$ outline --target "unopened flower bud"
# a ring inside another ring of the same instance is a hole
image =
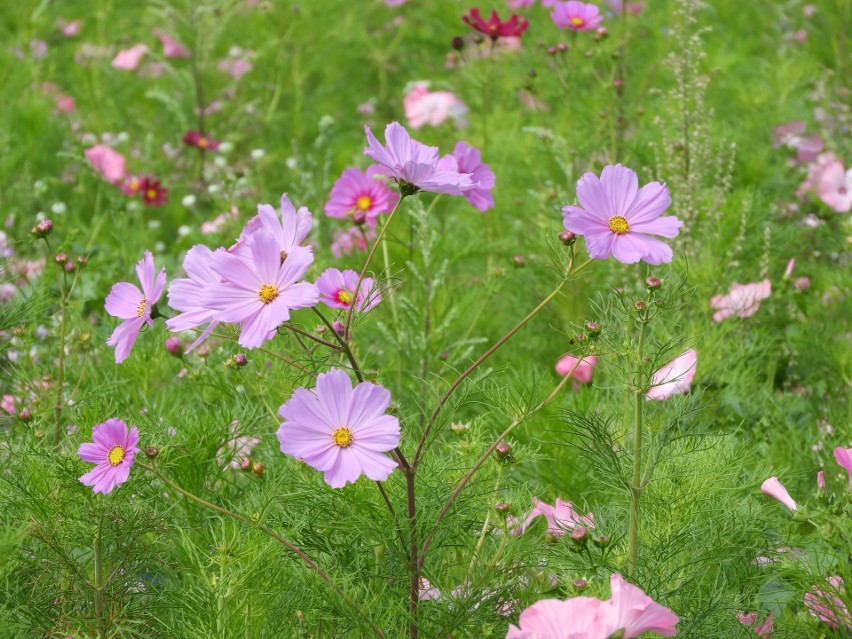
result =
[[[462,435],[468,431],[470,427],[466,424],[460,423],[455,423],[450,426],[450,430],[457,435]]]
[[[64,266],[64,270],[69,273],[74,271],[75,267],[75,266],[74,262],[70,261],[68,261]]]
[[[569,49],[567,44],[563,42],[558,44],[557,47],[560,52],[565,52]]]
[[[246,366],[249,362],[246,355],[243,353],[237,353],[232,356],[233,363],[237,366],[240,367]]]
[[[356,209],[353,214],[353,223],[357,226],[361,226],[365,224],[367,220],[367,216],[366,212],[360,209]]]
[[[496,511],[502,515],[508,514],[511,510],[511,505],[505,502],[498,502],[494,507]]]
[[[612,86],[615,88],[619,88],[623,87],[623,80],[619,79],[615,79],[614,81],[613,79]]]
[[[179,338],[174,336],[171,336],[165,339],[165,347],[168,352],[172,355],[176,357],[180,357],[184,354],[184,350],[182,342]]]
[[[500,459],[508,459],[511,455],[512,449],[511,445],[505,442],[501,442],[496,445],[495,452]]]
[[[526,264],[524,257],[519,255],[515,255],[517,256],[514,256],[513,261],[514,266],[520,268],[525,266]]]
[[[461,37],[457,36],[452,39],[452,48],[458,51],[460,51],[464,48],[465,44],[464,39]]]
[[[343,323],[339,321],[335,321],[332,325],[332,327],[337,334],[341,336],[345,335],[345,327]]]
[[[660,279],[656,277],[651,276],[646,279],[646,286],[651,290],[656,290],[660,288],[662,283]]]
[[[585,329],[591,337],[596,337],[601,334],[602,328],[599,323],[591,322],[587,322],[585,325]]]
[[[442,351],[444,352],[440,353],[439,358],[442,361],[446,361],[450,358],[450,353],[447,351]]]
[[[210,352],[210,348],[207,344],[203,344],[203,345],[199,347],[197,351],[196,351],[198,356],[202,358],[206,358],[209,356]]]
[[[662,299],[658,299],[654,300],[654,302],[657,307],[660,308],[664,307],[666,302]]]
[[[29,422],[32,418],[32,414],[29,408],[22,408],[18,414],[19,419],[24,422]]]
[[[555,47],[551,46],[546,49],[547,54],[550,55],[555,55],[557,52],[559,50]]]
[[[574,529],[571,536],[572,540],[580,544],[585,545],[589,535],[589,532],[587,528],[581,526]]]
[[[240,463],[240,466],[241,470],[248,472],[252,470],[253,466],[253,464],[252,460],[248,458],[244,458]]]
[[[596,547],[601,548],[605,548],[609,546],[611,541],[610,537],[605,535],[601,535],[603,536],[598,536],[594,538],[593,542]]]
[[[54,259],[56,264],[62,266],[63,266],[68,262],[68,258],[67,254],[63,253],[59,253],[55,255]]]
[[[643,311],[647,310],[647,305],[645,301],[642,300],[638,300],[634,302],[634,308],[638,311]]]
[[[79,338],[81,343],[86,344],[90,343],[91,337],[91,333],[87,331],[82,333],[81,333]]]
[[[588,582],[583,579],[577,579],[572,582],[572,586],[579,591],[584,591],[588,586]]]
[[[150,459],[154,459],[158,456],[159,452],[158,448],[151,446],[147,446],[145,449],[145,453],[146,457]]]
[[[87,257],[83,255],[79,255],[76,259],[77,266],[81,268],[87,266],[88,264],[88,259]]]
[[[44,238],[52,232],[54,226],[52,220],[46,219],[39,222],[33,227],[31,231],[32,235],[38,238]]]
[[[576,235],[572,232],[565,230],[558,235],[559,239],[564,245],[569,246],[575,243],[576,239]]]
[[[261,463],[255,463],[252,467],[252,471],[255,475],[259,476],[263,474],[265,472],[265,468],[263,464]]]

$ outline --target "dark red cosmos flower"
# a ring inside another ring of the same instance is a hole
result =
[[[200,149],[209,150],[216,150],[220,146],[221,142],[204,135],[197,131],[188,131],[183,138],[183,143]]]
[[[493,10],[487,23],[482,17],[478,8],[472,8],[468,15],[463,16],[463,21],[475,30],[488,36],[495,40],[500,37],[519,37],[528,27],[529,24],[527,19],[521,19],[518,15],[514,14],[505,22],[500,19],[496,10]]]
[[[143,201],[146,205],[158,207],[168,202],[166,195],[168,190],[162,186],[160,181],[150,177],[146,177],[141,182],[139,190]]]

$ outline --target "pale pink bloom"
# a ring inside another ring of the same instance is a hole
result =
[[[454,94],[448,91],[440,91],[430,92],[428,83],[417,83],[404,98],[405,115],[411,128],[419,129],[426,125],[438,126],[450,118],[458,122],[468,111],[467,106]]]
[[[596,5],[581,2],[577,0],[568,0],[570,1],[556,3],[551,14],[551,18],[557,27],[566,28],[575,31],[587,31],[597,29],[600,25],[603,19],[599,9]]]
[[[420,577],[419,601],[438,601],[442,599],[442,596],[440,592],[436,587],[432,586],[429,580],[424,577]]]
[[[235,420],[230,424],[229,431],[229,438],[225,445],[217,453],[217,460],[221,466],[228,464],[231,468],[236,470],[241,468],[243,461],[249,459],[252,451],[261,440],[245,435],[240,435],[238,429],[240,424],[239,420]]]
[[[200,225],[199,229],[202,235],[207,235],[219,233],[229,222],[239,219],[239,210],[234,205],[231,210],[220,214],[212,220],[205,221]]]
[[[99,144],[86,150],[84,154],[86,158],[95,170],[99,173],[108,181],[112,183],[117,183],[125,177],[125,160],[124,156],[111,148],[107,146]]]
[[[834,163],[839,161],[836,155],[832,151],[819,154],[816,159],[808,164],[808,175],[796,191],[797,197],[803,197],[812,190],[816,189],[820,181],[823,172],[826,168]]]
[[[117,69],[132,71],[137,69],[140,63],[142,58],[149,50],[147,45],[140,43],[128,49],[120,51],[115,57],[112,62],[112,66]]]
[[[594,514],[582,515],[575,509],[572,502],[567,502],[557,498],[554,507],[536,498],[533,498],[534,508],[518,526],[509,531],[516,535],[523,534],[537,517],[543,516],[547,522],[547,532],[554,536],[559,537],[571,532],[579,527],[595,529]]]
[[[688,393],[696,371],[697,363],[697,352],[693,349],[689,349],[654,373],[652,377],[652,386],[645,397],[649,400],[664,400],[675,395]]]
[[[760,488],[761,492],[779,501],[792,511],[797,511],[797,505],[790,495],[787,490],[776,477],[771,477],[763,482]]]
[[[253,66],[248,60],[240,58],[238,59],[233,59],[232,58],[221,60],[218,64],[219,71],[227,74],[234,78],[238,79],[252,70]]]
[[[847,607],[837,593],[845,593],[844,580],[839,576],[833,576],[826,579],[832,589],[825,591],[819,590],[815,585],[804,597],[804,603],[810,614],[826,624],[833,629],[838,629],[839,627],[852,628],[852,617]]]
[[[640,15],[646,9],[646,3],[624,2],[624,0],[604,0],[605,4],[612,10],[614,14],[619,15],[625,10],[634,15]]]
[[[819,491],[824,491],[826,487],[825,474],[823,470],[819,470],[817,474],[817,486]]]
[[[45,57],[48,50],[48,46],[46,42],[38,39],[33,39],[30,43],[31,52],[35,60],[41,59]]]
[[[775,127],[773,134],[774,147],[786,146],[797,151],[797,162],[805,163],[814,161],[824,148],[824,143],[821,137],[817,135],[805,135],[806,129],[806,124],[798,119]]]
[[[799,292],[803,292],[809,289],[811,283],[809,277],[803,276],[804,277],[795,278],[793,282],[793,288]]]
[[[717,311],[713,316],[713,321],[720,322],[734,315],[741,318],[746,318],[755,314],[759,309],[761,301],[769,297],[771,293],[771,283],[767,278],[759,282],[744,284],[734,283],[730,288],[728,294],[715,296],[710,300],[711,307]]]
[[[187,58],[191,56],[191,52],[184,47],[174,38],[165,33],[155,29],[154,33],[159,39],[163,46],[163,55],[167,58]]]
[[[19,398],[13,395],[9,394],[3,394],[0,400],[0,408],[8,414],[10,415],[14,415],[17,413],[16,404],[19,400]]]
[[[216,318],[218,310],[208,306],[202,301],[207,290],[218,285],[222,278],[212,268],[213,251],[201,244],[193,246],[187,253],[182,266],[188,277],[173,280],[169,286],[168,297],[170,307],[179,312],[179,314],[167,320],[166,324],[169,330],[177,332],[196,329],[206,324],[206,328],[185,352],[189,352],[202,343],[219,324]]]
[[[5,282],[7,283],[0,284],[0,303],[4,303],[11,299],[16,293],[18,289],[15,285],[10,282]]]
[[[129,427],[123,420],[112,418],[92,429],[92,441],[81,444],[78,450],[78,455],[83,461],[95,464],[95,468],[79,478],[80,483],[93,488],[93,492],[107,494],[119,485],[127,481],[132,467],[135,461],[135,455],[138,451],[139,435],[136,425]]]
[[[641,589],[625,581],[621,575],[614,573],[611,577],[611,598],[608,602],[609,608],[608,622],[611,628],[610,635],[623,629],[623,639],[631,639],[639,636],[647,632],[654,632],[665,637],[670,637],[677,634],[676,625],[680,620],[671,610],[655,602]]]
[[[849,484],[850,492],[852,492],[852,448],[845,449],[841,447],[837,447],[834,451],[834,456],[837,463],[845,469],[849,475]]]
[[[752,612],[747,614],[743,613],[738,614],[737,617],[741,624],[753,628],[754,632],[762,639],[769,639],[771,636],[774,629],[774,618],[772,614],[767,615],[767,616],[762,624],[757,625],[757,612]]]
[[[578,363],[578,358],[566,354],[559,359],[555,367],[556,372],[562,376],[571,375],[576,382],[583,384],[589,384],[592,380],[595,367],[597,363],[597,356],[586,356],[579,359],[579,366]]]
[[[407,0],[383,0],[385,1],[385,5],[390,8],[393,8],[401,6],[405,4]]]
[[[803,6],[802,10],[803,14],[806,18],[810,18],[817,14],[818,8],[813,4],[808,4]]]
[[[495,176],[489,165],[483,162],[481,158],[481,152],[476,148],[460,140],[451,154],[443,156],[437,165],[440,170],[454,171],[464,174],[470,174],[472,180],[476,183],[476,187],[462,194],[473,207],[482,212],[494,208],[494,198],[492,192],[496,184]]]
[[[58,24],[62,35],[67,38],[76,37],[81,31],[82,27],[82,23],[80,20],[66,21],[63,19],[59,19]]]
[[[306,252],[312,255],[312,249],[308,246],[302,246],[313,225],[312,213],[304,206],[296,208],[284,192],[280,200],[280,214],[270,204],[259,204],[257,208],[258,214],[247,222],[236,244],[228,250],[234,254],[247,256],[254,237],[258,231],[263,230],[271,234],[278,244],[282,263],[291,256],[301,252]]]
[[[59,110],[65,113],[72,113],[75,109],[75,101],[73,97],[67,96],[62,96],[58,98],[56,103]]]
[[[852,168],[845,171],[841,162],[836,161],[829,164],[822,169],[816,188],[818,197],[827,205],[837,212],[844,213],[852,211]]]
[[[332,253],[336,258],[340,258],[345,255],[350,255],[357,251],[367,252],[368,248],[367,241],[370,241],[376,237],[376,233],[374,229],[368,228],[362,233],[362,229],[354,226],[346,230],[336,228],[333,234],[333,240],[331,246]]]

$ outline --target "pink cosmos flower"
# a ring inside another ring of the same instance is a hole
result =
[[[76,37],[81,32],[82,26],[82,22],[78,20],[67,21],[61,18],[58,22],[59,29],[62,35],[67,38]]]
[[[476,187],[470,174],[463,174],[453,171],[443,171],[438,168],[439,152],[437,147],[430,147],[412,139],[406,130],[397,121],[387,125],[385,132],[386,146],[381,145],[372,133],[369,127],[365,127],[369,146],[365,148],[364,153],[377,163],[389,169],[388,175],[400,182],[404,189],[407,184],[414,188],[414,193],[418,190],[453,195],[459,195]]]
[[[839,160],[833,152],[825,152],[818,155],[816,159],[808,164],[808,174],[806,178],[796,190],[797,197],[803,197],[809,192],[817,188],[824,170],[831,165]]]
[[[609,616],[609,622],[612,629],[611,634],[623,630],[625,639],[631,639],[639,636],[647,632],[654,632],[665,637],[674,636],[677,632],[676,625],[680,620],[671,610],[655,602],[643,591],[639,588],[626,582],[620,574],[612,574],[611,579],[611,597],[609,601],[611,612]]]
[[[362,474],[374,481],[385,481],[397,464],[384,454],[400,445],[400,423],[396,417],[385,414],[391,399],[390,392],[381,386],[366,382],[358,384],[354,389],[346,372],[340,369],[333,369],[318,376],[314,392],[301,388],[296,389],[290,399],[280,407],[279,414],[284,420],[277,433],[282,453],[299,459],[323,473],[325,481],[333,488],[340,488],[350,482],[354,483]]]
[[[605,4],[610,8],[615,15],[620,15],[624,10],[634,15],[639,15],[644,12],[646,5],[645,3],[624,2],[624,0],[604,0]]]
[[[551,18],[557,27],[570,29],[576,31],[588,31],[597,29],[600,25],[603,19],[599,9],[596,5],[584,3],[576,0],[571,0],[567,2],[556,3],[551,14]]]
[[[776,477],[771,477],[763,482],[760,488],[761,492],[779,501],[791,511],[797,511],[797,505],[790,495],[787,490]]]
[[[847,607],[837,594],[845,592],[843,579],[839,576],[833,576],[826,579],[831,587],[827,592],[820,590],[815,586],[804,596],[804,603],[810,614],[826,624],[833,629],[838,629],[839,627],[852,628],[852,617]]]
[[[844,213],[852,211],[852,169],[845,171],[841,162],[835,161],[830,163],[822,169],[816,188],[818,197],[827,205],[837,212]]]
[[[355,219],[363,215],[363,222],[370,226],[375,226],[378,215],[389,213],[394,207],[399,199],[399,195],[390,189],[382,177],[382,167],[374,165],[363,172],[356,168],[346,169],[337,180],[332,187],[329,200],[324,207],[325,214],[330,217]]]
[[[112,66],[117,69],[132,71],[137,69],[143,57],[149,50],[147,45],[140,43],[128,49],[123,50],[118,53],[112,61]]]
[[[667,186],[654,181],[639,189],[637,176],[635,172],[619,164],[605,167],[600,178],[588,172],[578,181],[576,194],[581,206],[567,206],[563,208],[564,228],[579,235],[584,235],[590,258],[604,259],[612,255],[620,262],[628,264],[644,261],[653,265],[671,261],[673,257],[672,249],[666,244],[650,235],[658,235],[669,238],[677,237],[682,223],[676,216],[659,217],[672,204]]]
[[[727,295],[718,295],[713,297],[710,303],[712,308],[718,310],[713,316],[713,321],[718,323],[734,315],[741,318],[746,318],[755,314],[759,309],[761,301],[769,297],[771,293],[771,283],[767,278],[759,282],[745,284],[733,283]]]
[[[257,348],[274,334],[276,328],[290,319],[290,311],[313,306],[319,299],[319,292],[314,284],[300,281],[314,260],[310,250],[294,251],[282,261],[281,244],[273,234],[263,228],[255,231],[244,254],[233,254],[221,249],[214,254],[210,264],[213,271],[220,275],[223,281],[219,284],[204,290],[201,296],[201,302],[204,307],[220,309],[215,318],[221,322],[241,322],[241,330],[238,343],[246,348]]]
[[[769,639],[771,636],[774,629],[774,618],[772,614],[768,615],[762,624],[756,626],[757,620],[757,613],[753,612],[747,614],[743,613],[738,614],[737,617],[741,624],[753,628],[754,632],[762,639]]]
[[[438,126],[450,118],[459,123],[467,112],[468,108],[463,101],[450,91],[430,91],[427,83],[417,83],[404,98],[405,115],[411,128],[419,129],[426,125]]]
[[[155,29],[154,33],[159,39],[163,47],[163,55],[167,58],[186,58],[191,57],[191,52],[181,45],[176,39],[161,31]]]
[[[824,148],[824,143],[821,137],[817,135],[805,136],[806,128],[805,123],[799,120],[795,120],[776,127],[773,132],[773,144],[775,148],[785,146],[797,150],[797,162],[806,163],[815,160]]]
[[[105,300],[105,309],[110,315],[124,320],[114,331],[107,341],[108,345],[115,346],[115,362],[120,363],[127,358],[144,324],[154,325],[152,314],[161,295],[166,282],[165,266],[155,277],[154,259],[150,251],[146,251],[142,260],[137,263],[136,270],[142,289],[129,282],[119,282],[114,285]]]
[[[542,516],[547,520],[547,533],[558,538],[580,527],[595,529],[594,514],[582,515],[574,509],[573,503],[564,501],[557,497],[554,507],[536,498],[533,498],[534,507],[524,520],[514,527],[510,526],[510,532],[515,535],[522,535],[537,517]]]
[[[222,278],[212,268],[213,251],[203,245],[195,245],[187,253],[182,266],[188,277],[173,280],[169,286],[168,297],[170,307],[178,311],[178,315],[165,321],[169,330],[176,332],[195,329],[207,323],[207,327],[201,334],[187,349],[187,353],[202,343],[219,324],[217,319],[218,309],[206,306],[202,301],[207,289],[220,285]]]
[[[236,79],[238,79],[252,70],[253,66],[247,58],[228,58],[220,61],[217,66],[220,71],[227,74]]]
[[[839,465],[846,469],[849,475],[849,484],[850,492],[852,492],[852,448],[845,449],[841,447],[834,448],[834,455],[835,459]]]
[[[56,102],[57,108],[64,113],[72,113],[76,107],[74,98],[69,96],[60,96]]]
[[[282,263],[296,253],[307,252],[312,258],[312,249],[301,245],[311,230],[313,223],[312,215],[306,207],[301,207],[297,210],[284,192],[280,201],[280,217],[273,206],[268,204],[258,204],[258,214],[246,224],[236,244],[230,251],[239,255],[247,255],[254,236],[260,230],[265,231],[273,236],[279,247],[279,256]]]
[[[357,311],[362,313],[367,312],[376,306],[381,300],[380,293],[372,278],[365,278],[362,282],[357,296],[354,292],[358,285],[359,273],[353,270],[348,269],[342,272],[335,268],[328,268],[322,274],[316,283],[321,295],[320,301],[332,308],[340,308],[347,309],[354,304]]]
[[[443,156],[437,165],[440,170],[451,171],[470,175],[473,182],[477,183],[474,188],[463,193],[464,197],[478,210],[482,212],[494,208],[494,200],[492,192],[495,185],[495,176],[489,165],[482,162],[480,150],[462,141],[457,143],[452,154]]]
[[[78,479],[85,485],[93,487],[93,492],[107,494],[127,480],[135,459],[135,455],[138,451],[139,434],[135,425],[129,428],[125,422],[116,418],[112,418],[94,427],[92,433],[92,443],[84,443],[79,446],[78,454],[83,461],[96,464],[95,468]]]
[[[577,358],[572,355],[563,355],[556,364],[556,372],[564,377],[569,374],[574,380],[574,390],[578,390],[580,384],[591,384],[595,369],[598,364],[598,358],[593,355],[580,358],[578,365]]]
[[[111,148],[107,146],[99,144],[88,149],[84,152],[86,158],[97,172],[109,182],[115,183],[123,179],[125,175],[125,160],[124,156]]]
[[[0,400],[0,408],[8,414],[11,415],[16,415],[17,413],[16,403],[21,400],[17,397],[10,394],[3,394]]]
[[[697,354],[694,349],[689,349],[654,373],[652,377],[652,385],[645,398],[649,400],[664,400],[675,395],[688,393],[696,371],[697,363]]]

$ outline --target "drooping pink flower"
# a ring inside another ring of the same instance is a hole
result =
[[[461,141],[456,144],[452,154],[443,156],[437,165],[440,170],[453,171],[465,174],[470,174],[472,180],[477,184],[474,188],[463,193],[464,197],[478,210],[483,212],[495,207],[492,191],[495,185],[495,176],[489,165],[482,162],[480,150]]]
[[[398,465],[384,454],[398,447],[400,439],[399,419],[386,413],[391,397],[390,392],[381,386],[366,382],[358,384],[354,389],[347,373],[340,369],[333,369],[318,376],[314,392],[301,388],[296,389],[290,399],[280,407],[279,414],[284,420],[277,433],[282,453],[295,457],[324,473],[325,481],[333,488],[340,488],[364,475],[373,481],[384,481]]]
[[[125,160],[124,156],[113,149],[107,146],[99,144],[88,149],[83,153],[92,166],[103,178],[112,183],[115,183],[123,179],[125,175]]]
[[[216,319],[218,309],[205,306],[203,299],[206,290],[221,283],[221,277],[212,268],[213,251],[203,245],[195,245],[187,253],[182,266],[188,277],[173,280],[169,286],[168,297],[170,307],[180,312],[165,322],[169,330],[176,332],[196,329],[206,324],[207,326],[194,343],[187,348],[188,353],[206,339],[219,323]]]
[[[603,17],[598,7],[593,4],[589,4],[575,0],[570,0],[567,2],[560,2],[555,4],[551,13],[551,17],[556,26],[562,28],[567,28],[574,31],[588,31],[597,29],[601,24]]]
[[[537,517],[543,516],[547,522],[547,530],[548,534],[559,537],[571,532],[578,527],[595,529],[594,514],[582,515],[575,509],[573,503],[564,501],[559,498],[556,499],[555,505],[552,506],[536,498],[533,498],[534,507],[518,526],[510,527],[512,534],[519,535],[524,533]]]
[[[146,251],[142,260],[137,263],[136,270],[142,289],[129,282],[119,282],[114,285],[105,300],[105,309],[112,316],[124,320],[114,331],[107,341],[108,345],[115,346],[115,362],[120,363],[127,358],[144,324],[153,327],[152,313],[161,295],[166,282],[165,266],[156,274],[153,256],[150,251]]]
[[[184,47],[173,37],[159,30],[155,30],[154,33],[159,39],[163,47],[163,54],[165,58],[186,58],[191,57],[191,52]]]
[[[211,267],[223,280],[220,284],[205,289],[201,296],[202,306],[219,309],[216,319],[221,322],[236,322],[242,324],[238,343],[246,348],[255,348],[260,346],[275,333],[276,328],[290,319],[290,311],[313,306],[319,299],[319,292],[314,284],[300,281],[309,268],[313,260],[312,252],[305,250],[295,251],[282,261],[280,244],[274,235],[265,229],[258,229],[253,234],[245,254],[234,254],[220,249],[212,256]]]
[[[350,255],[357,251],[367,252],[368,248],[367,242],[375,239],[376,235],[375,231],[369,227],[362,233],[363,227],[352,227],[346,230],[336,228],[333,234],[333,240],[330,248],[333,254],[336,258],[340,258],[345,255]]]
[[[732,316],[746,318],[755,314],[759,309],[761,301],[768,298],[771,293],[771,282],[767,278],[759,282],[744,284],[735,283],[731,285],[728,294],[715,296],[710,300],[711,307],[717,311],[713,316],[713,321],[719,323]]]
[[[375,226],[378,215],[390,213],[399,199],[399,195],[390,189],[382,176],[382,167],[373,165],[363,172],[355,168],[346,169],[336,181],[331,189],[330,198],[323,209],[328,217],[354,219],[370,226]]]
[[[797,511],[797,504],[792,498],[787,490],[776,477],[771,477],[763,482],[760,488],[761,492],[777,500],[787,507],[791,511]]]
[[[618,574],[612,574],[611,579],[611,597],[608,602],[609,608],[608,622],[612,630],[608,636],[622,630],[624,639],[631,639],[639,636],[647,632],[654,632],[665,637],[670,637],[677,634],[676,625],[680,620],[670,609],[657,603],[638,587],[627,582]]]
[[[844,213],[852,211],[852,168],[845,171],[842,162],[834,161],[823,167],[816,187],[817,195],[824,203],[837,212]]]
[[[771,636],[774,629],[774,618],[772,614],[768,614],[763,623],[758,625],[757,624],[757,612],[752,612],[747,614],[743,613],[738,614],[737,617],[740,623],[748,627],[752,627],[755,633],[762,639],[769,639]]]
[[[819,135],[805,135],[806,129],[805,123],[799,120],[795,120],[776,127],[773,132],[773,143],[775,148],[783,146],[797,150],[797,156],[796,161],[800,163],[813,162],[822,151],[825,144]]]
[[[364,313],[375,307],[381,300],[381,295],[372,278],[364,278],[356,296],[355,290],[358,286],[359,272],[349,269],[342,272],[335,268],[327,268],[318,279],[316,283],[321,295],[321,301],[329,307],[347,309],[351,307],[354,303],[356,311]]]
[[[585,236],[590,257],[603,260],[612,255],[619,261],[627,264],[642,261],[652,264],[671,262],[673,255],[672,249],[662,241],[650,236],[657,235],[669,238],[677,237],[682,223],[676,216],[660,216],[672,204],[667,186],[653,181],[639,189],[637,173],[619,164],[605,167],[600,178],[588,172],[578,181],[576,194],[581,206],[567,206],[563,208],[564,229]]]
[[[652,377],[652,385],[645,398],[649,400],[664,400],[675,395],[688,393],[696,371],[697,363],[697,352],[693,349],[689,349],[655,372]]]
[[[307,252],[312,257],[312,249],[308,246],[302,246],[302,243],[310,232],[313,224],[313,219],[309,210],[303,206],[297,210],[285,193],[281,195],[279,216],[274,207],[268,204],[259,204],[257,208],[258,212],[245,226],[235,246],[231,247],[230,252],[240,255],[247,255],[255,233],[262,230],[272,235],[279,247],[279,256],[282,263],[296,253]]]
[[[597,363],[597,356],[587,356],[580,358],[579,363],[578,358],[565,354],[558,361],[555,368],[556,372],[563,377],[570,374],[575,381],[581,384],[589,384],[592,380],[595,367]]]
[[[364,153],[373,160],[388,169],[388,175],[401,183],[402,188],[454,195],[460,195],[476,187],[469,174],[463,174],[453,171],[443,171],[438,168],[439,152],[437,147],[430,147],[412,139],[406,130],[397,121],[387,125],[385,132],[386,146],[381,145],[375,137],[369,127],[365,127],[369,147],[365,148]]]
[[[815,586],[804,596],[804,603],[810,614],[826,624],[832,629],[845,628],[852,628],[852,617],[846,605],[837,594],[845,592],[844,581],[840,576],[833,576],[826,579],[831,588],[822,591]]]
[[[837,463],[845,469],[849,475],[849,484],[850,492],[852,492],[852,448],[845,449],[841,447],[834,448],[834,456]]]
[[[128,49],[123,50],[118,53],[112,61],[112,66],[117,69],[132,71],[137,69],[142,59],[149,49],[145,44],[140,43]]]
[[[129,428],[125,422],[116,418],[112,418],[94,427],[92,433],[92,443],[84,443],[79,446],[78,454],[83,461],[96,464],[95,468],[79,478],[80,482],[93,488],[93,492],[107,494],[127,480],[131,469],[135,461],[135,455],[138,451],[139,434],[135,425]]]
[[[439,126],[451,117],[459,126],[463,125],[463,119],[468,110],[464,102],[453,93],[448,91],[430,91],[427,83],[417,83],[405,97],[403,101],[406,116],[409,126],[415,129],[419,129],[426,125],[433,126]]]
[[[205,150],[209,150],[214,151],[218,149],[221,144],[220,140],[216,140],[209,136],[202,134],[198,131],[191,130],[186,133],[182,139],[183,144]]]

